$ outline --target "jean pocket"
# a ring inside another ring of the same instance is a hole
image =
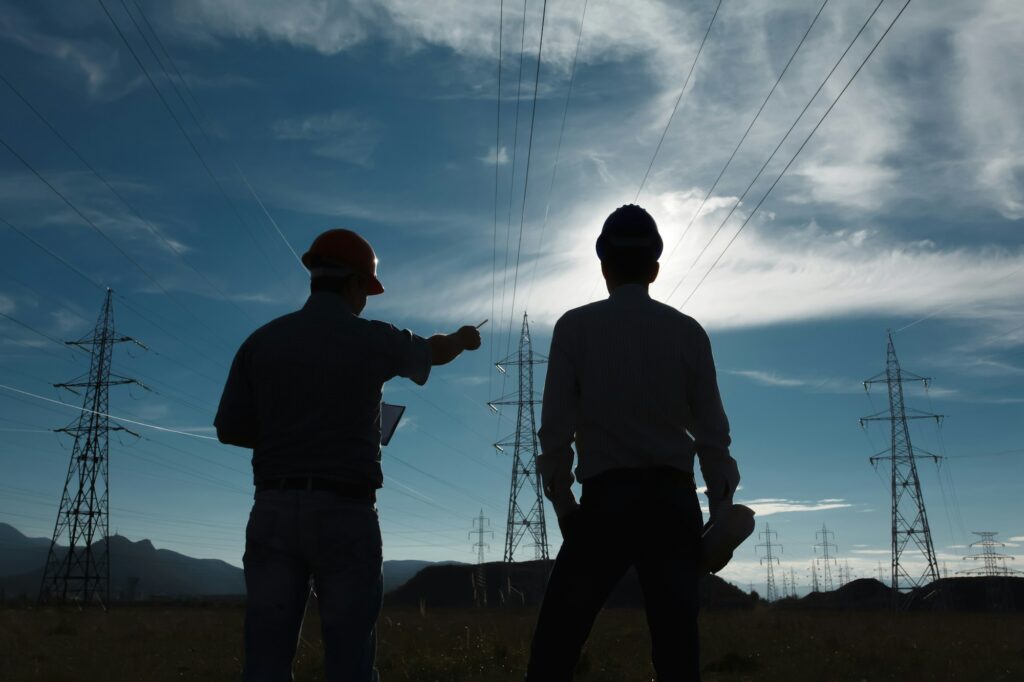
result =
[[[314,562],[319,571],[327,573],[352,570],[370,573],[379,573],[382,565],[382,542],[379,525],[376,514],[372,508],[358,508],[354,509],[338,509],[321,511],[316,518],[316,550]]]
[[[246,528],[246,547],[263,547],[275,549],[281,549],[286,543],[279,530],[279,511],[259,506],[254,506],[251,511]]]

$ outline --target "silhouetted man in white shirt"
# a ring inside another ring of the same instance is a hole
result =
[[[527,681],[569,681],[595,618],[614,586],[631,566],[636,568],[644,595],[652,643],[652,656],[659,682],[699,680],[698,613],[699,544],[703,521],[693,478],[693,457],[697,455],[708,491],[711,519],[730,502],[740,477],[729,451],[729,426],[719,394],[709,339],[697,321],[649,297],[648,287],[658,276],[663,243],[653,218],[641,207],[627,204],[607,218],[596,246],[610,298],[565,312],[554,328],[543,402],[538,468],[543,477],[545,494],[553,503],[564,539],[550,577],[533,640]],[[575,471],[584,491],[578,504],[572,492],[574,443],[578,460]]]

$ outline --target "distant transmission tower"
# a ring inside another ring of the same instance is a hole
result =
[[[548,560],[549,556],[541,481],[535,462],[539,449],[535,424],[535,408],[541,401],[534,391],[534,365],[546,363],[546,358],[533,352],[527,317],[524,313],[518,352],[495,364],[498,371],[504,374],[507,367],[518,366],[518,387],[516,392],[488,404],[496,412],[498,405],[515,405],[517,409],[517,421],[514,433],[494,446],[499,452],[505,452],[506,447],[514,447],[504,557],[506,564],[514,561],[516,551],[528,535],[534,547],[534,559]]]
[[[860,419],[861,426],[870,421],[889,421],[891,426],[891,447],[869,458],[872,464],[887,460],[891,463],[891,583],[895,596],[939,579],[936,558],[916,464],[916,460],[924,456],[938,462],[940,458],[930,453],[916,454],[911,442],[908,421],[912,419],[933,419],[940,424],[943,417],[904,407],[903,381],[921,381],[926,389],[931,380],[902,370],[897,359],[891,332],[888,333],[887,370],[863,382],[866,390],[874,383],[886,383],[888,391],[889,409]],[[908,566],[903,557],[911,542],[924,560],[925,567],[922,573],[911,574],[913,562]]]
[[[67,344],[90,349],[91,357],[89,374],[69,382],[55,385],[78,394],[77,389],[84,389],[83,409],[76,422],[58,431],[75,437],[72,452],[39,594],[39,602],[76,603],[83,606],[97,601],[104,606],[109,603],[110,588],[108,467],[109,461],[109,431],[130,431],[119,425],[110,425],[108,414],[108,387],[139,382],[111,374],[113,344],[125,342],[139,343],[132,338],[116,334],[113,327],[112,291],[108,288],[100,316],[91,335]]]
[[[1006,545],[994,539],[997,532],[972,532],[982,538],[969,546],[973,548],[979,548],[981,552],[965,556],[963,560],[981,561],[982,565],[978,568],[962,571],[959,573],[986,576],[1007,576],[1018,572],[1006,567],[1006,559],[1014,560],[1014,556],[998,553],[995,549],[1005,547]]]
[[[816,531],[816,538],[820,541],[814,545],[815,551],[821,550],[821,555],[819,559],[822,565],[822,574],[821,583],[826,591],[832,591],[835,587],[832,579],[831,564],[837,563],[833,551],[829,550],[836,550],[837,546],[833,543],[828,541],[830,536],[834,539],[834,533],[823,524],[821,531]]]
[[[792,596],[795,598],[797,597],[797,590],[798,584],[796,578],[795,570],[790,566],[790,587]]]
[[[777,533],[771,530],[766,522],[765,529],[759,535],[765,539],[764,543],[758,544],[755,549],[764,548],[765,552],[764,556],[760,560],[761,564],[767,566],[766,593],[766,599],[769,601],[774,601],[778,599],[779,595],[776,587],[774,575],[774,565],[779,564],[779,559],[774,556],[774,548],[781,552],[783,547],[776,542],[772,543],[772,536],[777,537]]]
[[[811,578],[812,584],[811,588],[812,592],[820,592],[820,585],[818,577],[817,568],[817,560],[812,560],[811,565]]]
[[[473,549],[477,550],[478,555],[477,562],[479,564],[485,563],[485,550],[489,549],[489,545],[484,540],[484,536],[488,534],[493,538],[493,531],[485,530],[489,525],[489,519],[484,516],[481,508],[479,516],[473,519],[473,530],[469,531],[470,539],[475,534],[477,538],[473,545]]]

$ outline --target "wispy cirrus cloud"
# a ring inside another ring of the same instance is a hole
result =
[[[336,110],[331,112],[278,120],[272,126],[273,133],[278,140],[308,142],[313,153],[323,157],[347,162],[362,166],[369,166],[379,138],[378,125],[374,122],[351,111],[343,110]]]
[[[754,510],[755,514],[761,517],[785,513],[813,512],[853,507],[853,505],[841,499],[805,500],[792,500],[781,498],[762,498],[758,499],[739,501]]]

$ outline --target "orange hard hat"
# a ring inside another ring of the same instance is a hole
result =
[[[381,295],[385,290],[376,275],[377,258],[371,245],[362,237],[353,231],[345,229],[333,229],[324,232],[315,239],[309,249],[302,257],[303,264],[316,276],[318,270],[334,270],[346,268],[368,278],[367,295]]]

